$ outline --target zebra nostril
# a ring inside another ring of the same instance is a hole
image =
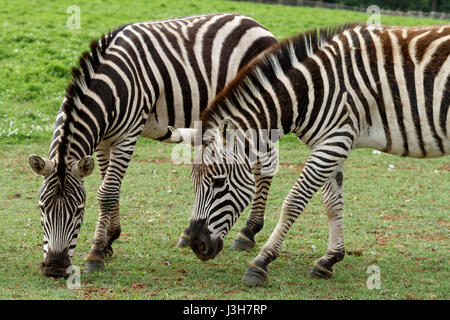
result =
[[[208,253],[208,249],[206,243],[207,242],[201,242],[200,246],[199,247],[199,251],[204,255],[206,255]]]
[[[206,239],[200,239],[196,238],[198,239],[193,239],[193,241],[191,241],[191,247],[198,255],[205,256],[207,255],[209,250],[209,246]]]
[[[206,245],[205,241],[201,240],[197,240],[196,242],[195,240],[195,244],[194,246],[197,252],[203,254],[205,253],[206,249]]]
[[[201,260],[208,260],[211,253],[211,249],[213,245],[210,236],[210,231],[208,230],[204,221],[192,221],[190,227],[190,245],[192,249]]]

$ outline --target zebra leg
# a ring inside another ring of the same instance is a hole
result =
[[[110,221],[107,232],[108,242],[107,246],[105,249],[105,256],[112,256],[113,254],[112,244],[120,235],[121,230],[120,226],[119,209],[119,202],[113,211],[111,215]],[[110,159],[110,144],[101,144],[97,147],[96,154],[100,172],[102,183],[104,179],[109,165]]]
[[[183,247],[187,247],[189,246],[190,236],[190,229],[188,226],[182,233],[176,245],[176,247],[183,248]]]
[[[256,191],[253,197],[251,210],[245,226],[238,234],[232,245],[231,249],[236,250],[245,250],[253,248],[255,244],[255,235],[263,228],[264,222],[264,215],[267,199],[273,176],[267,176],[255,173],[255,179]]]
[[[331,277],[333,273],[333,265],[343,259],[345,254],[343,231],[343,210],[344,206],[343,187],[343,166],[340,166],[336,171],[336,172],[325,184],[322,191],[322,199],[326,206],[328,219],[329,233],[328,247],[325,255],[319,259],[315,261],[314,265],[309,276],[316,278],[321,278],[326,279]]]
[[[300,176],[284,201],[279,220],[269,239],[262,248],[259,254],[250,264],[243,277],[243,282],[250,286],[260,285],[264,283],[268,276],[268,264],[277,258],[282,243],[290,227],[301,213],[312,196],[329,178],[332,174],[346,158],[347,154],[339,156],[331,156],[325,161],[323,161],[324,154],[320,149],[311,154]]]
[[[118,239],[121,233],[120,217],[119,212],[120,212],[119,207],[119,202],[121,201],[118,201],[116,206],[112,212],[111,213],[110,220],[107,232],[107,245],[105,249],[105,256],[111,256],[113,255],[113,251],[112,244],[116,239]]]
[[[103,270],[105,257],[107,253],[112,252],[111,244],[120,234],[119,205],[119,199],[121,182],[125,173],[134,150],[134,146],[136,142],[136,137],[131,140],[127,140],[111,148],[110,155],[110,160],[100,187],[97,194],[97,198],[99,206],[100,213],[90,251],[85,259],[85,272],[89,273]]]

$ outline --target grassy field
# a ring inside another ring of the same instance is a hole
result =
[[[71,30],[66,27],[68,1],[16,1],[2,4],[0,8],[0,131],[0,162],[3,168],[0,179],[0,299],[53,299],[64,298],[87,299],[417,299],[448,299],[450,290],[449,271],[449,221],[450,162],[448,157],[430,160],[404,159],[384,154],[373,154],[371,150],[356,150],[346,163],[345,183],[346,207],[344,218],[346,249],[351,252],[335,268],[335,276],[327,281],[309,279],[308,274],[314,260],[323,255],[327,245],[327,217],[319,195],[315,195],[286,238],[279,258],[269,266],[270,276],[265,287],[249,288],[240,282],[248,262],[257,254],[276,224],[283,199],[295,181],[309,152],[293,136],[286,136],[280,143],[281,167],[274,181],[269,200],[264,228],[258,236],[256,247],[246,253],[228,250],[238,230],[243,227],[248,209],[225,240],[224,249],[215,260],[201,263],[189,249],[177,249],[175,245],[179,235],[188,224],[193,198],[188,165],[175,166],[170,161],[172,146],[146,140],[140,140],[123,184],[121,198],[122,237],[115,243],[115,254],[107,263],[106,272],[93,275],[82,275],[82,290],[67,290],[65,281],[47,279],[40,274],[39,265],[42,259],[42,233],[37,206],[38,192],[42,180],[29,169],[27,159],[30,153],[47,155],[54,120],[70,76],[69,68],[88,47],[89,40],[125,23],[213,12],[237,12],[249,15],[268,27],[277,37],[282,38],[316,26],[327,26],[352,21],[366,22],[367,15],[355,12],[212,0],[135,1],[131,4],[114,1],[77,1],[81,11],[81,29]],[[97,217],[96,191],[99,185],[98,168],[86,181],[88,196],[86,213],[73,264],[82,267],[89,248]],[[382,16],[381,23],[393,25],[425,25],[446,23],[436,20]],[[381,272],[381,290],[370,290],[366,287],[367,267],[377,265]]]

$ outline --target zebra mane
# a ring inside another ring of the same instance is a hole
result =
[[[100,59],[105,56],[106,50],[115,38],[116,35],[125,28],[129,24],[126,24],[111,31],[106,34],[102,34],[100,39],[91,40],[90,45],[90,50],[83,52],[78,61],[80,67],[71,67],[72,80],[66,89],[65,98],[60,111],[64,114],[63,123],[59,130],[59,137],[60,141],[55,150],[51,152],[50,158],[54,155],[57,160],[57,171],[62,185],[64,185],[66,158],[70,146],[71,126],[74,121],[74,115],[78,107],[79,98],[83,96],[83,90],[88,87],[94,74],[96,73],[100,64]]]
[[[256,58],[249,62],[237,75],[216,97],[205,110],[201,113],[201,120],[203,123],[203,130],[209,129],[216,125],[221,121],[226,114],[225,110],[231,111],[233,105],[232,100],[239,101],[241,97],[241,92],[246,90],[245,88],[250,86],[250,80],[253,78],[261,81],[267,81],[261,77],[265,75],[269,80],[271,75],[275,75],[278,68],[284,69],[290,66],[293,53],[299,62],[301,62],[329,42],[335,36],[346,30],[359,26],[364,26],[360,23],[348,23],[336,26],[317,29],[312,29],[283,40],[273,45]]]
[[[82,90],[83,86],[88,86],[92,76],[96,72],[98,67],[100,64],[100,57],[104,57],[106,50],[117,34],[125,28],[128,24],[119,27],[106,34],[102,34],[101,38],[97,40],[98,39],[91,40],[90,45],[90,51],[83,52],[78,61],[80,68],[74,67],[71,68],[72,76],[73,78],[66,89],[66,100],[62,107],[62,111],[66,113],[69,116],[74,106],[74,100],[75,98],[83,95]]]

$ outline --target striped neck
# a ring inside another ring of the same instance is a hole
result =
[[[90,52],[84,52],[79,60],[80,68],[72,68],[72,75],[73,79],[66,90],[66,94],[57,116],[49,152],[49,159],[55,161],[59,177],[63,183],[67,169],[73,162],[93,153],[108,129],[111,118],[111,110],[115,104],[114,96],[104,79],[104,75],[99,75],[98,71],[106,55],[106,50],[110,45],[117,34],[126,26],[122,26],[104,35],[98,40],[93,40],[90,45]]]
[[[73,100],[66,97],[59,111],[55,125],[54,132],[50,146],[49,159],[54,160],[58,168],[58,173],[72,164],[71,163],[84,157],[93,154],[107,129],[109,121],[109,117],[104,113],[104,109],[89,97],[96,94],[92,90],[90,95],[76,96]]]
[[[231,118],[238,128],[244,131],[251,129],[270,132],[277,132],[278,138],[297,130],[301,121],[307,112],[308,99],[313,93],[313,86],[308,82],[306,77],[301,70],[291,70],[291,72],[285,72],[287,68],[300,64],[293,47],[284,42],[273,47],[262,57],[249,65],[241,71],[233,82],[220,93],[209,107],[201,115],[203,131],[219,127],[224,119]],[[289,83],[295,83],[294,88]]]

